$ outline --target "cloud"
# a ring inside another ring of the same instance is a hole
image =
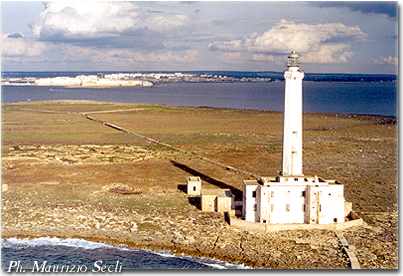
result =
[[[227,52],[223,54],[224,59],[234,61],[240,61],[241,59],[241,53],[237,52]]]
[[[265,62],[269,62],[278,63],[276,64],[283,63],[283,65],[285,61],[285,57],[281,56],[276,56],[261,54],[253,54],[252,56],[252,60],[257,61]]]
[[[373,60],[374,63],[376,64],[380,64],[397,65],[398,63],[398,58],[396,57],[390,56],[386,56],[388,57],[381,57]]]
[[[173,51],[169,50],[152,50],[148,49],[142,51],[134,49],[124,48],[110,48],[86,47],[74,45],[66,43],[42,42],[38,42],[30,39],[20,38],[10,38],[6,34],[2,34],[0,38],[0,42],[2,46],[2,57],[8,65],[26,63],[36,64],[37,63],[44,63],[50,66],[58,68],[64,64],[68,64],[72,65],[77,64],[85,64],[86,68],[92,68],[96,67],[103,68],[121,68],[125,70],[132,70],[135,68],[150,68],[158,70],[164,67],[176,65],[186,65],[197,62],[200,53],[196,50]]]
[[[396,2],[312,2],[312,4],[321,7],[345,7],[353,11],[357,11],[366,14],[381,14],[386,15],[391,18],[395,18],[397,14],[397,6]]]
[[[130,3],[124,2],[115,3],[110,2],[74,1],[68,2],[58,1],[45,4],[45,8],[42,12],[38,21],[33,26],[33,34],[38,38],[46,40],[50,40],[54,37],[62,36],[67,38],[94,37],[116,34],[129,31],[134,26],[138,24],[138,12],[136,7]]]
[[[104,48],[74,45],[69,43],[58,43],[46,41],[38,41],[34,39],[26,38],[18,33],[6,34],[8,33],[0,33],[1,56],[7,65],[29,63],[31,64],[44,63],[50,66],[59,66],[63,64],[85,64],[90,67],[97,66],[105,68],[112,67],[112,68],[119,67],[128,70],[131,68],[153,68],[156,70],[160,69],[160,66],[165,67],[172,65],[187,65],[196,62],[199,57],[199,51],[190,49],[186,50],[176,50],[174,51],[165,49],[159,50],[145,49],[141,50],[129,48],[118,48],[114,47]]]
[[[138,47],[157,48],[163,46],[162,39],[164,35],[168,32],[174,31],[186,25],[188,21],[188,16],[177,14],[151,13],[145,9],[138,6],[133,2],[105,2],[83,1],[72,0],[74,1],[58,1],[45,4],[44,9],[41,13],[39,18],[32,26],[32,30],[35,38],[44,41],[62,42],[71,43],[78,45],[97,45],[101,47]]]
[[[302,57],[302,61],[306,63],[318,63],[322,64],[337,63],[347,63],[352,58],[353,54],[349,45],[340,43],[338,44],[324,44],[320,46],[316,52],[308,52]]]
[[[109,63],[115,65],[119,65],[124,64],[128,65],[139,64],[145,64],[156,63],[160,65],[173,63],[176,64],[184,64],[194,62],[198,56],[198,50],[188,50],[179,52],[166,50],[160,51],[135,51],[128,49],[112,49],[102,50],[94,48],[92,49],[80,47],[75,49],[70,49],[69,56],[77,56],[77,54],[83,54],[89,58],[94,63],[100,63],[104,64]]]
[[[347,63],[351,59],[353,54],[348,45],[344,44],[324,44],[319,47],[317,51],[313,52],[307,52],[301,57],[301,61],[304,63],[331,64],[332,63]],[[254,54],[251,59],[255,61],[267,62],[271,62],[277,64],[284,64],[286,61],[286,56],[281,55],[273,56],[275,55],[259,54]]]
[[[29,39],[24,38],[21,34],[8,34],[0,33],[1,56],[7,58],[33,57],[41,56],[45,52],[46,48],[45,43],[39,42]]]
[[[273,61],[287,54],[292,50],[294,50],[302,54],[305,62],[310,63],[343,63],[348,61],[352,55],[350,48],[349,42],[355,40],[361,40],[365,39],[367,35],[357,26],[347,26],[341,23],[313,24],[296,23],[291,21],[282,20],[269,30],[261,34],[254,33],[242,39],[226,41],[217,41],[209,44],[209,49],[215,51],[252,53],[252,59],[258,61]]]
[[[148,28],[155,31],[160,32],[170,31],[181,27],[186,25],[188,22],[188,17],[184,15],[169,15],[171,16],[163,15],[155,15],[157,16],[152,16],[148,18],[147,17],[146,24],[147,28]]]

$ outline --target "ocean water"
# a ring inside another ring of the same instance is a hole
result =
[[[56,100],[68,99],[73,100],[87,100],[121,102],[161,104],[180,106],[201,106],[282,111],[284,98],[284,81],[274,81],[272,82],[258,82],[200,83],[188,83],[184,82],[157,84],[153,87],[147,88],[138,87],[105,89],[93,89],[27,86],[2,86],[2,101],[6,103],[23,101]],[[397,94],[396,81],[354,81],[350,82],[336,81],[303,81],[304,112],[346,113],[396,116],[396,104]]]
[[[9,238],[2,240],[2,270],[7,272],[9,270],[15,272],[17,266],[15,262],[19,260],[22,271],[29,272],[47,272],[40,269],[54,269],[58,264],[58,272],[61,272],[62,267],[72,269],[79,270],[82,272],[99,272],[101,265],[109,266],[113,272],[121,272],[137,270],[146,270],[153,269],[162,270],[173,269],[178,270],[182,269],[203,270],[226,269],[247,269],[248,267],[241,265],[231,264],[226,262],[204,258],[194,258],[187,256],[175,256],[168,253],[139,250],[113,246],[102,243],[93,242],[80,239],[66,239],[43,237],[44,238],[26,239]],[[46,260],[45,267],[43,265]]]

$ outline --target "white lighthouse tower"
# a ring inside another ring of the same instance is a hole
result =
[[[324,224],[343,223],[349,208],[345,209],[344,186],[336,181],[324,179],[317,176],[308,176],[303,174],[302,148],[303,111],[302,82],[304,75],[299,64],[299,55],[293,50],[288,57],[287,69],[284,73],[285,83],[285,96],[283,138],[282,170],[280,175],[272,177],[263,177],[253,180],[244,180],[243,195],[243,216],[245,221],[270,224]]]
[[[288,57],[288,69],[284,72],[285,84],[284,124],[283,137],[282,176],[303,176],[302,163],[302,107],[303,103],[302,96],[302,82],[304,75],[300,68],[298,58],[299,60],[299,55],[293,50]]]

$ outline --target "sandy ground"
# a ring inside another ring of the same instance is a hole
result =
[[[144,248],[167,249],[177,253],[220,258],[257,267],[280,268],[349,268],[349,261],[332,231],[295,231],[261,234],[255,234],[235,229],[225,223],[221,214],[201,212],[179,188],[189,175],[202,175],[204,188],[228,187],[236,192],[240,192],[242,180],[247,177],[204,162],[192,156],[149,143],[142,139],[122,133],[87,119],[76,112],[131,109],[127,112],[95,113],[90,115],[186,150],[192,151],[223,163],[261,175],[276,175],[280,168],[282,129],[282,113],[227,109],[168,107],[164,106],[64,101],[3,105],[3,183],[8,184],[8,191],[3,193],[3,236],[42,236],[79,237]],[[305,114],[304,119],[304,172],[308,175],[317,175],[344,183],[346,200],[353,202],[353,207],[366,221],[366,225],[344,231],[344,235],[354,247],[362,268],[383,268],[394,269],[398,268],[397,239],[397,142],[395,119],[365,116],[346,116],[331,114]]]

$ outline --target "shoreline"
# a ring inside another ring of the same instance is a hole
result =
[[[101,243],[105,245],[123,249],[134,250],[141,250],[157,254],[167,253],[175,257],[185,257],[207,259],[220,262],[224,262],[232,265],[242,267],[242,269],[260,269],[258,268],[269,269],[262,267],[258,267],[241,262],[237,259],[227,258],[222,256],[211,254],[206,255],[199,251],[195,250],[184,250],[184,248],[180,248],[173,246],[167,246],[155,244],[149,244],[138,242],[130,242],[126,240],[116,239],[106,237],[78,235],[71,235],[64,233],[55,232],[55,233],[46,232],[40,233],[29,233],[29,231],[22,231],[23,233],[3,231],[2,232],[1,239],[10,239],[10,238],[31,240],[39,238],[48,238],[71,239],[75,239],[84,240],[84,241]],[[241,268],[232,268],[236,270]]]
[[[101,105],[105,104],[110,105],[125,105],[159,107],[165,108],[188,109],[200,109],[221,110],[253,112],[259,112],[281,114],[284,112],[280,111],[276,111],[264,109],[240,108],[222,107],[218,107],[198,105],[179,105],[159,104],[139,102],[129,102],[107,101],[85,100],[68,100],[70,99],[61,100],[40,100],[28,101],[6,102],[2,102],[3,107],[10,105],[10,106],[17,105],[37,105],[53,103],[56,104],[67,104],[71,105],[90,104]],[[377,114],[361,113],[339,112],[304,112],[304,114],[309,115],[314,115],[331,116],[345,118],[370,119],[388,119],[393,121],[397,121],[397,115],[385,115]]]
[[[109,248],[112,247],[118,250],[124,250],[141,251],[158,255],[169,258],[173,257],[178,258],[190,259],[191,261],[203,264],[212,267],[216,267],[216,264],[223,267],[217,269],[219,270],[258,269],[258,268],[249,267],[242,263],[232,263],[228,261],[210,257],[206,257],[203,255],[187,255],[184,253],[174,253],[170,250],[165,249],[161,248],[156,249],[156,248],[145,247],[131,246],[127,244],[118,243],[114,243],[110,240],[103,240],[97,239],[92,241],[91,238],[70,237],[50,236],[26,236],[22,235],[18,237],[14,236],[0,237],[4,241],[10,239],[15,239],[19,241],[25,241],[29,242],[34,241],[37,239],[57,239],[61,242],[71,240],[87,243],[93,243],[97,244],[101,247]],[[68,243],[62,245],[80,248],[79,247],[87,248],[84,244],[83,246],[77,245],[70,245]],[[58,244],[54,244],[50,240],[50,244],[54,246],[61,246]],[[212,261],[217,263],[206,263],[202,261]],[[198,269],[191,269],[194,270],[200,270]]]

